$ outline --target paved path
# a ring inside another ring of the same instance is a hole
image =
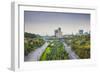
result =
[[[28,54],[29,55],[24,57],[24,61],[37,61],[41,58],[40,57],[45,50],[49,43],[46,42],[42,47],[38,48],[34,51],[32,51],[32,52]]]
[[[67,52],[70,59],[79,59],[78,55],[74,54],[76,53],[70,48],[72,47],[70,47],[64,42],[63,42],[66,52]]]

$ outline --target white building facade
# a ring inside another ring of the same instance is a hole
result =
[[[60,26],[56,31],[55,29],[55,37],[60,38],[62,38],[62,34]]]

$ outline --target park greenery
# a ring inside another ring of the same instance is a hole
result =
[[[40,61],[47,60],[61,60],[68,59],[68,55],[65,50],[64,47],[63,43],[58,40],[54,40],[54,41],[50,43],[40,58]]]
[[[27,55],[32,51],[33,51],[38,48],[42,46],[45,42],[41,36],[34,34],[25,32],[24,35],[24,55],[26,56]]]
[[[84,34],[82,35],[70,35],[64,36],[63,41],[64,39],[63,43],[64,42],[69,46],[70,46],[73,51],[78,55],[80,59],[86,59],[90,58],[90,34]],[[40,61],[55,60],[62,60],[69,59],[68,54],[65,50],[64,43],[63,45],[62,41],[57,38],[53,36],[54,37],[49,37],[48,41],[47,41],[49,44],[46,48],[42,55],[41,54]],[[43,45],[46,41],[47,40],[44,40],[42,36],[35,34],[25,32],[24,35],[24,55],[27,56],[30,52],[35,50]]]
[[[79,59],[85,59],[90,58],[90,34],[86,35],[74,35],[70,37],[66,38],[65,37],[65,41],[70,47],[71,45],[72,50],[74,50],[76,54],[81,58]]]

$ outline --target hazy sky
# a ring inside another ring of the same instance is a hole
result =
[[[78,30],[83,29],[85,33],[86,32],[89,32],[90,30],[90,14],[86,14],[72,13],[67,13],[51,12],[47,12],[31,11],[24,11],[24,16],[25,32],[33,33],[38,34],[39,34],[43,36],[44,35],[54,35],[54,30],[57,29],[59,28],[57,27],[61,27],[61,30],[63,34],[73,34],[71,33],[75,34],[78,33]]]

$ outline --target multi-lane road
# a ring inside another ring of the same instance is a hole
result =
[[[24,61],[38,61],[40,58],[42,54],[45,50],[49,43],[47,41],[42,47],[38,48],[34,51],[32,51],[32,52],[28,54],[29,55],[24,57]]]
[[[76,54],[71,48],[72,47],[68,46],[65,42],[63,42],[66,52],[67,52],[70,59],[79,59],[79,56],[77,55]]]

